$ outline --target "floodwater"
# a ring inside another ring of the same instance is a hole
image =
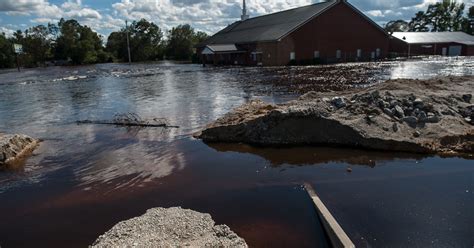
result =
[[[301,79],[300,71],[318,73],[310,76],[335,80],[334,71],[344,71],[348,68],[371,68],[370,72],[359,69],[357,87],[372,84],[388,78],[427,78],[437,75],[474,75],[474,58],[433,58],[429,60],[359,64],[316,67],[270,68],[203,68],[197,65],[167,63],[126,65],[110,64],[79,67],[59,67],[0,72],[0,131],[11,133],[24,133],[44,140],[34,155],[22,164],[0,172],[0,247],[85,247],[119,221],[143,214],[148,208],[180,206],[211,214],[217,223],[228,225],[253,247],[327,247],[327,241],[310,200],[301,186],[305,182],[311,183],[335,217],[358,247],[472,247],[474,243],[474,168],[472,160],[457,158],[426,157],[412,154],[399,154],[318,147],[282,148],[258,148],[240,144],[206,144],[191,137],[192,133],[241,104],[256,98],[276,103],[294,99],[300,92],[290,87]],[[145,118],[167,118],[172,125],[179,125],[180,129],[146,128],[142,129],[97,125],[77,125],[75,121],[112,119],[115,113],[136,113]],[[352,167],[352,173],[347,172],[347,167]]]

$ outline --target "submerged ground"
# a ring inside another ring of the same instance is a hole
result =
[[[418,61],[353,64],[335,66],[276,68],[202,68],[196,65],[160,64],[116,65],[34,69],[21,72],[5,71],[0,73],[0,132],[23,133],[45,140],[24,166],[0,172],[0,245],[7,247],[34,246],[86,246],[119,221],[143,214],[147,208],[180,206],[211,214],[218,224],[227,224],[251,246],[281,246],[304,247],[325,246],[326,241],[310,201],[301,187],[302,182],[310,182],[357,246],[393,247],[424,246],[444,247],[449,246],[471,247],[474,243],[472,234],[474,170],[472,160],[314,147],[290,148],[257,148],[244,145],[214,144],[210,146],[192,138],[191,134],[235,107],[256,98],[276,103],[293,99],[309,90],[336,90],[373,84],[391,78],[426,78],[445,75],[474,75],[474,60],[470,58],[432,58]],[[111,119],[117,113],[134,112],[145,118],[164,117],[180,129],[132,129],[95,125],[76,125],[77,120]],[[352,173],[347,172],[347,167],[352,167]]]

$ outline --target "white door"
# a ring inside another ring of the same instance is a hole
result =
[[[447,54],[447,49],[448,48],[444,47],[442,49],[442,56],[446,56]]]
[[[461,54],[462,46],[450,46],[449,49],[449,56],[460,56]]]

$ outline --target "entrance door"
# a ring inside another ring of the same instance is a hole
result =
[[[460,56],[461,54],[462,46],[450,46],[449,49],[449,56]]]
[[[447,49],[448,48],[444,47],[442,49],[442,56],[446,56],[447,54]]]

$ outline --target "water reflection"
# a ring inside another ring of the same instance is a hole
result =
[[[460,207],[464,212],[472,201],[463,194],[452,194],[466,190],[466,179],[472,171],[464,159],[423,158],[423,156],[326,148],[258,148],[242,145],[221,144],[208,146],[191,138],[191,133],[243,103],[255,98],[260,98],[268,102],[279,103],[296,98],[288,88],[275,86],[272,81],[278,72],[290,72],[280,80],[299,86],[298,73],[303,73],[303,77],[313,79],[324,78],[324,74],[304,74],[314,70],[334,75],[334,80],[351,81],[337,74],[351,67],[350,73],[360,78],[360,85],[398,77],[428,77],[439,73],[443,75],[474,74],[472,58],[455,59],[437,58],[432,61],[417,61],[371,63],[360,65],[368,70],[358,70],[359,64],[336,65],[315,67],[243,68],[203,68],[198,65],[186,65],[166,63],[125,65],[117,64],[29,69],[19,73],[12,71],[0,74],[0,130],[10,133],[24,133],[44,140],[35,155],[15,170],[0,172],[0,240],[6,244],[49,246],[64,247],[73,240],[76,246],[85,246],[119,220],[136,215],[151,207],[181,205],[212,213],[223,223],[232,224],[255,245],[286,244],[297,246],[316,246],[312,205],[306,205],[306,195],[293,187],[309,180],[317,184],[330,204],[339,200],[358,208],[349,216],[359,216],[368,209],[367,204],[380,196],[380,192],[374,192],[390,178],[393,184],[395,202],[389,202],[398,209],[409,201],[398,193],[400,182],[407,187],[403,194],[418,195],[419,177],[425,177],[425,185],[439,185],[431,177],[455,181],[443,194],[452,197],[444,203],[456,210],[455,202],[460,201],[467,203]],[[180,129],[145,128],[135,129],[103,125],[75,125],[78,120],[111,120],[116,113],[134,112],[144,118],[167,118],[172,125],[179,125]],[[362,223],[353,230],[372,234],[377,238],[386,235],[380,226],[362,229],[368,223],[384,226],[386,213],[363,221],[354,220],[350,223]],[[58,234],[59,230],[64,232],[57,235],[65,240],[43,238],[52,233]],[[349,183],[360,183],[360,189],[355,195]],[[466,244],[466,235],[461,235],[454,244]],[[358,165],[352,173],[346,173],[347,164]],[[429,163],[439,163],[434,174]],[[77,232],[88,232],[84,240]],[[49,227],[38,231],[37,225],[43,227],[47,223]],[[362,200],[356,198],[363,192],[366,197]],[[432,194],[437,196],[444,186]],[[407,244],[394,240],[392,244]],[[396,214],[393,219],[398,220],[401,214]],[[416,166],[418,160],[427,161]],[[436,196],[424,201],[430,203]],[[377,166],[386,163],[394,166]],[[450,169],[452,174],[444,176]],[[303,207],[307,212],[299,211]]]
[[[278,167],[284,165],[295,165],[299,166],[320,164],[343,163],[353,165],[360,165],[374,167],[395,160],[413,160],[418,161],[432,156],[419,154],[405,153],[391,153],[380,151],[372,151],[352,149],[321,147],[304,147],[282,148],[268,148],[256,147],[244,144],[210,143],[208,145],[217,151],[222,152],[232,152],[253,154],[263,158],[269,162],[272,167]]]
[[[93,161],[82,168],[74,171],[76,177],[83,183],[79,184],[87,189],[97,187],[101,187],[101,184],[109,184],[113,183],[116,190],[124,187],[130,187],[143,186],[143,184],[169,175],[176,171],[182,170],[187,162],[185,159],[184,154],[178,151],[173,151],[173,147],[168,147],[168,150],[160,150],[156,147],[142,142],[137,143],[113,150],[101,152],[92,158]]]

